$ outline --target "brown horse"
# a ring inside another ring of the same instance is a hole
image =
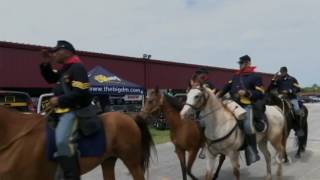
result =
[[[47,123],[43,116],[32,114],[26,115],[0,106],[0,179],[13,180],[27,179],[34,180],[53,180],[57,167],[56,163],[47,159],[47,142],[46,129]],[[102,122],[105,129],[107,142],[107,150],[103,156],[97,157],[89,157],[80,159],[81,174],[88,172],[101,164],[104,179],[113,180],[115,179],[114,167],[117,159],[121,159],[127,167],[135,180],[145,180],[144,173],[148,168],[151,148],[154,148],[154,144],[146,124],[140,116],[134,119],[124,114],[116,112],[109,112],[101,115]]]
[[[179,159],[183,177],[183,180],[187,180],[187,174],[193,179],[198,179],[192,174],[191,170],[199,150],[203,144],[205,139],[204,138],[203,131],[201,131],[198,125],[195,121],[185,121],[181,119],[179,113],[182,107],[177,100],[165,94],[163,96],[158,89],[154,89],[149,91],[143,111],[149,115],[153,116],[158,117],[160,112],[163,112],[166,119],[170,127],[170,136],[171,140],[175,147],[175,151]],[[224,160],[224,155],[220,159],[220,163],[217,171],[215,175],[217,179],[217,176],[222,164]],[[188,154],[188,160],[186,163],[186,151]]]

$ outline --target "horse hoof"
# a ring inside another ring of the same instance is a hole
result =
[[[284,158],[283,161],[283,163],[287,164],[291,164],[292,162],[292,160],[289,156],[288,158]]]
[[[271,175],[267,175],[265,178],[265,180],[272,180],[272,179]]]
[[[300,159],[301,157],[301,155],[300,154],[296,154],[295,157],[295,158]]]

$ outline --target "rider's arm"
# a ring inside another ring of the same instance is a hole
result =
[[[230,80],[224,87],[221,91],[219,91],[218,97],[222,98],[220,97],[222,97],[231,90],[232,84],[232,80]]]
[[[298,82],[294,77],[293,80],[293,93],[299,93],[301,90],[301,88]]]
[[[260,76],[257,76],[255,80],[254,87],[255,88],[251,90],[247,90],[248,96],[253,100],[262,99],[264,96],[265,91],[263,86],[262,79]]]
[[[91,96],[89,90],[89,81],[87,73],[83,65],[79,64],[73,64],[72,67],[71,74],[72,78],[70,83],[71,87],[70,92],[67,93],[59,97],[59,106],[62,107],[71,107],[76,105],[84,101],[85,103],[89,98],[90,100]]]
[[[53,70],[51,64],[49,63],[43,63],[41,64],[40,65],[40,69],[41,73],[45,80],[49,83],[57,83],[55,82],[59,81],[60,77],[60,73],[57,71]]]

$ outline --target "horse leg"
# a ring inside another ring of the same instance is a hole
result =
[[[102,165],[102,169],[103,175],[104,180],[115,180],[115,173],[114,169],[116,162],[117,158],[112,158],[114,157],[110,158],[109,158],[104,161],[101,165]]]
[[[187,173],[193,180],[197,180],[197,179],[193,174],[191,170],[195,160],[198,153],[198,149],[196,150],[191,150],[188,154],[187,169]]]
[[[303,137],[297,137],[298,149],[295,156],[298,160],[299,159],[301,158],[301,154],[303,147]]]
[[[278,156],[278,159],[276,158],[278,166],[277,173],[278,178],[281,179],[282,173],[282,163],[283,153],[283,149],[284,149],[281,143],[278,139],[279,138],[275,138],[275,140],[271,141],[272,146],[275,148],[276,152],[276,157]]]
[[[232,164],[233,168],[233,173],[237,180],[240,180],[240,169],[239,158],[240,152],[238,151],[234,151],[236,152],[233,152],[229,155],[231,164]]]
[[[282,138],[283,153],[284,157],[284,161],[285,163],[289,163],[289,160],[288,155],[286,150],[287,144],[288,134],[289,136],[290,131],[285,135],[286,136]]]
[[[219,163],[216,171],[214,175],[213,180],[214,180],[218,179],[219,173],[223,164],[225,160],[225,155],[224,154],[220,154],[219,159]]]
[[[176,150],[175,151],[179,159],[182,172],[182,174],[183,180],[187,180],[187,175],[186,160],[186,156],[185,151],[181,149],[176,147]]]
[[[269,151],[267,147],[267,142],[266,140],[262,140],[258,145],[259,145],[259,148],[263,154],[266,162],[267,172],[266,180],[271,180],[272,176],[271,178],[271,156]]]
[[[125,164],[128,169],[134,180],[145,180],[143,168],[141,165],[140,160],[140,158],[137,154],[136,156],[132,156],[125,159],[123,159],[124,164]]]
[[[215,164],[215,160],[217,155],[214,155],[208,151],[211,151],[208,149],[206,151],[206,172],[205,179],[208,180],[212,180],[213,178],[213,172]],[[206,147],[208,148],[210,147]]]
[[[303,123],[300,124],[303,124],[303,127],[300,128],[302,128],[304,132],[304,136],[300,137],[298,137],[298,150],[295,157],[297,158],[301,158],[301,153],[304,152],[305,152],[307,142],[308,130],[308,125],[306,121],[304,120],[306,119],[303,119]]]

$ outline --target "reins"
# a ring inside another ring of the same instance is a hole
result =
[[[236,122],[233,128],[224,136],[220,138],[214,140],[210,140],[210,144],[207,145],[211,146],[213,144],[220,142],[226,139],[233,134],[233,132],[237,129],[238,125],[238,122],[236,118],[235,119]],[[205,100],[203,104],[198,108],[193,105],[189,104],[185,104],[187,105],[191,107],[191,108],[195,110],[199,109],[200,110],[201,108],[207,104],[208,98],[209,100],[210,95],[209,94],[207,98],[206,99],[205,95],[203,95],[204,99]],[[203,119],[208,116],[212,114],[216,111],[224,107],[222,106],[220,106],[215,109],[214,109],[208,113],[198,118],[199,120]],[[198,88],[194,88],[197,89],[201,90],[200,91],[204,93],[202,89]]]

